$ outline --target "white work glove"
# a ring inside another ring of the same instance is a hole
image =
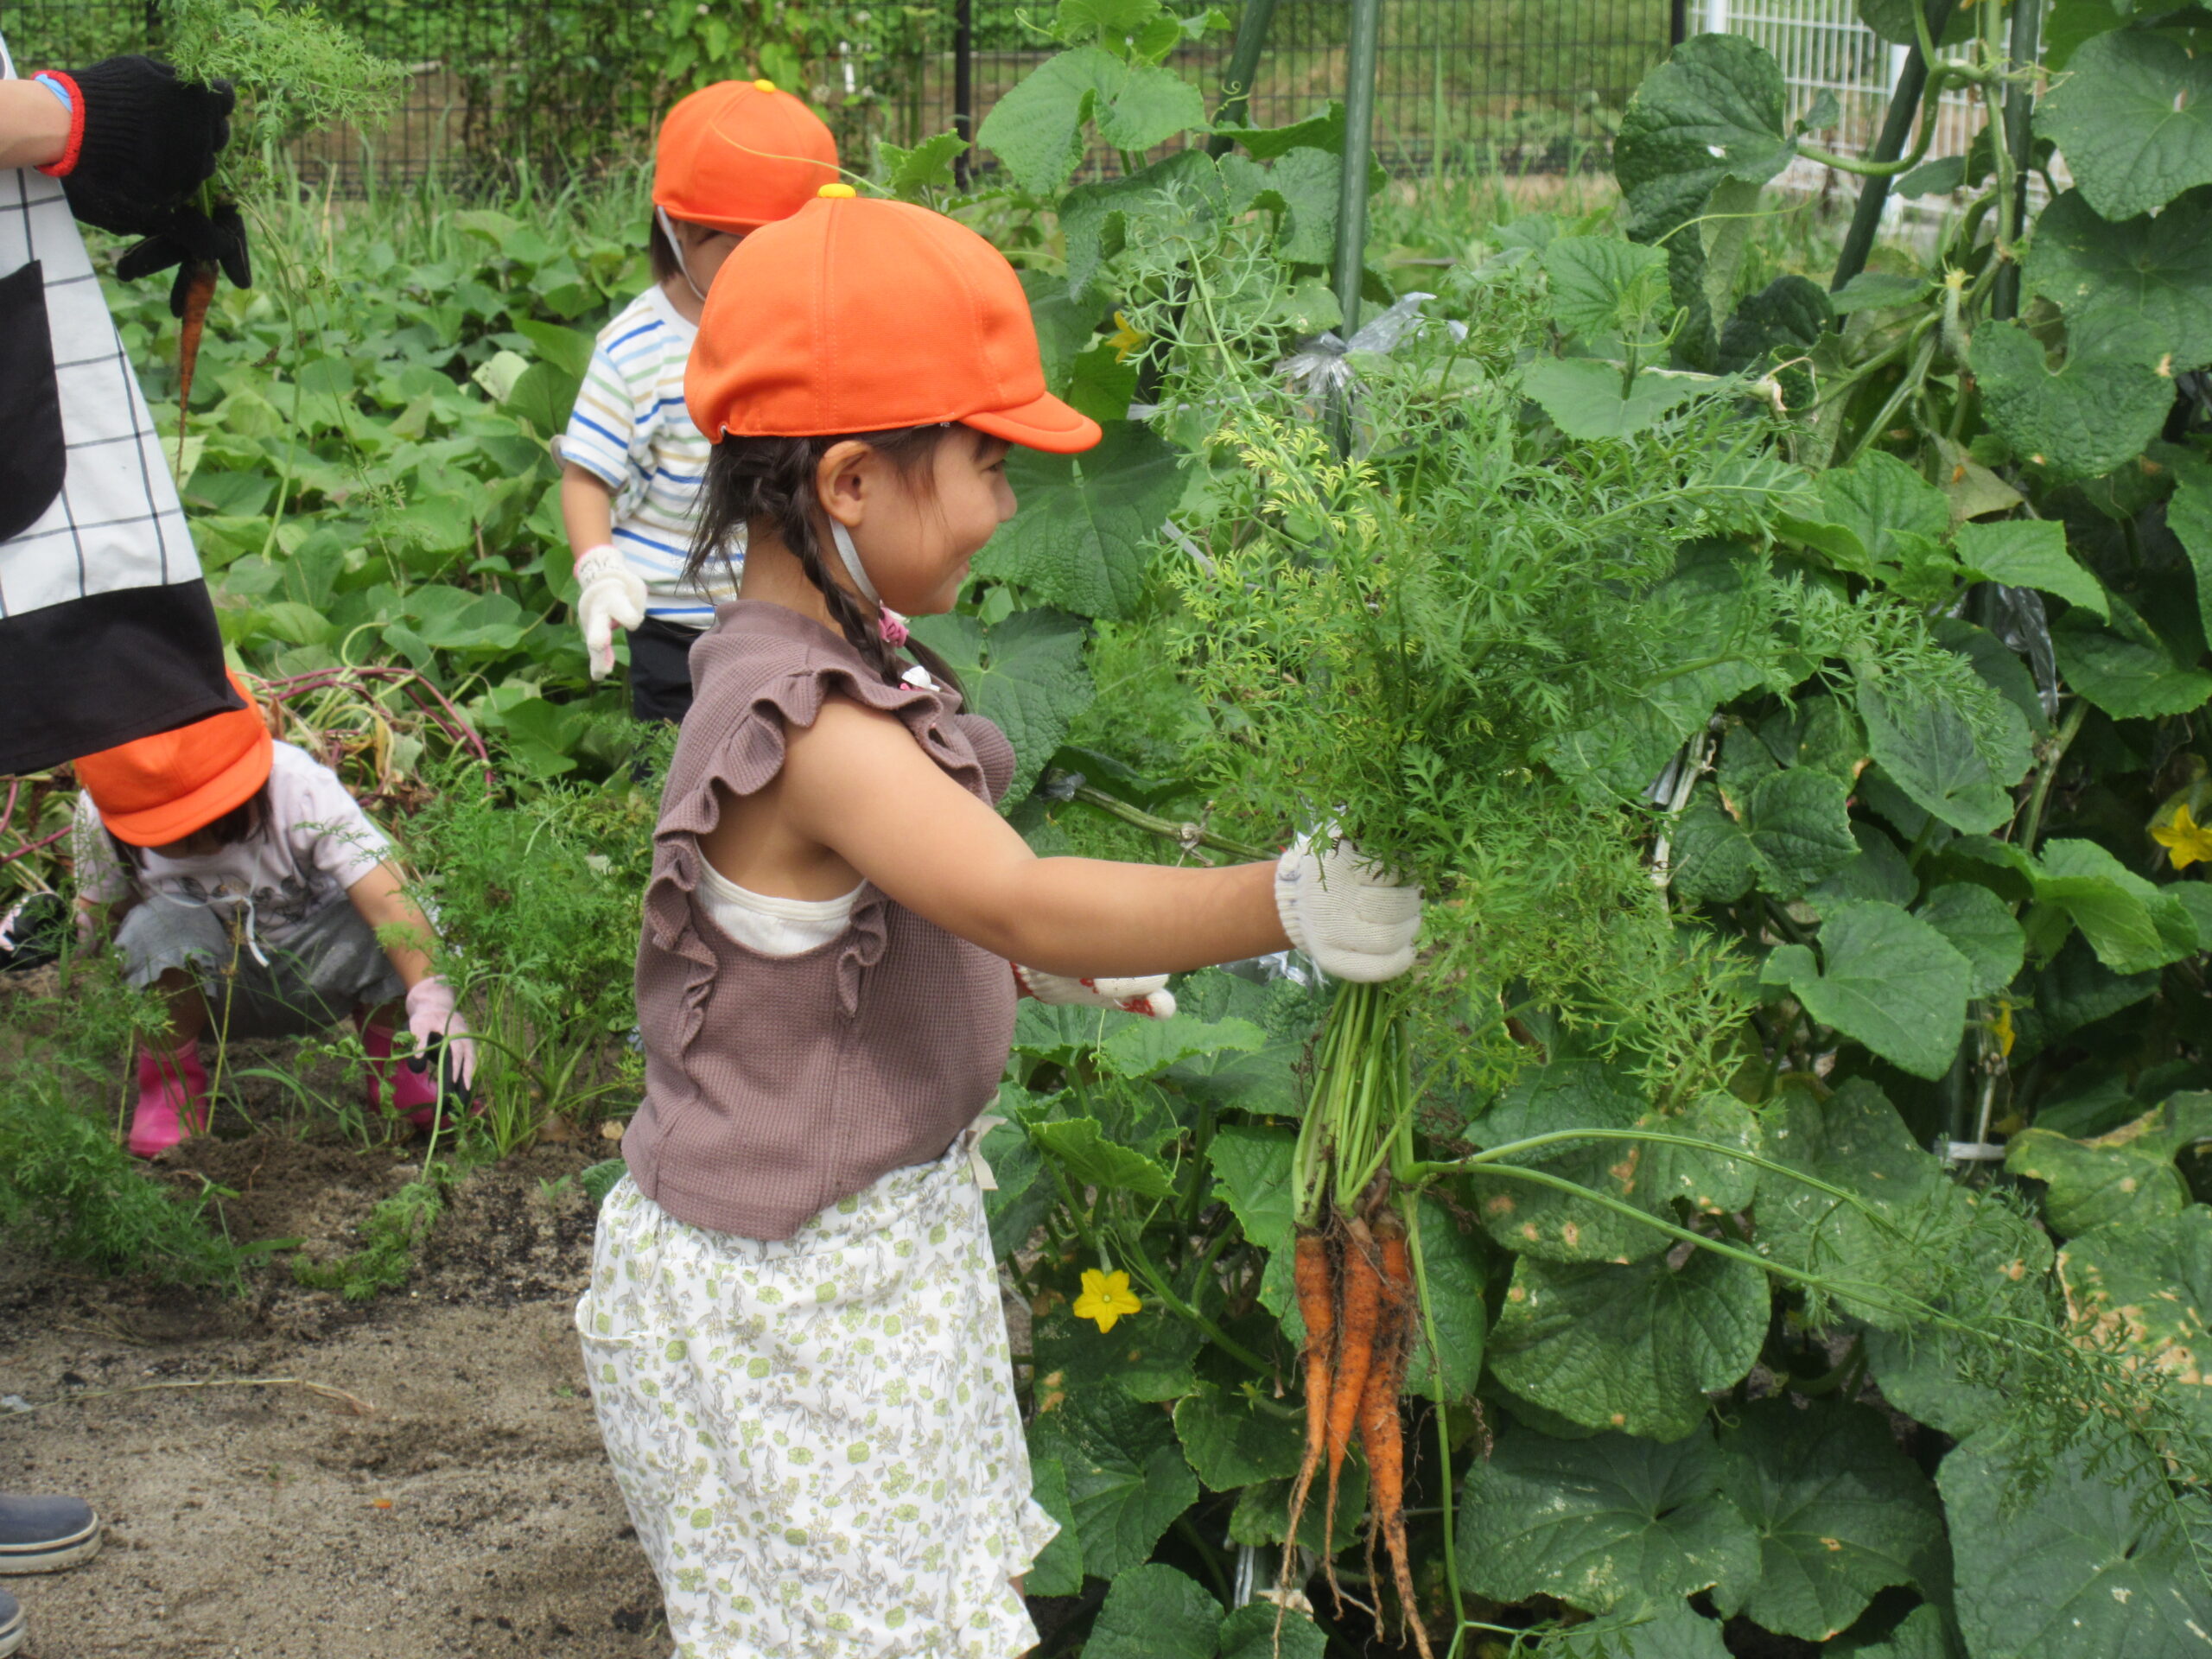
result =
[[[1325,854],[1316,854],[1307,836],[1300,834],[1278,861],[1274,885],[1279,916],[1293,944],[1306,952],[1325,974],[1341,980],[1371,983],[1395,978],[1411,968],[1421,918],[1421,889],[1395,880],[1342,838]]]
[[[417,982],[407,994],[404,1006],[409,1031],[416,1041],[417,1056],[428,1054],[432,1039],[442,1039],[445,1059],[454,1076],[465,1089],[472,1084],[477,1058],[467,1025],[457,1009],[454,992],[449,982],[441,976],[429,976]]]
[[[1116,1009],[1159,1020],[1173,1017],[1177,1005],[1173,995],[1166,988],[1168,975],[1113,978],[1068,977],[1014,964],[1014,972],[1020,992],[1048,1005],[1073,1006]]]
[[[594,682],[605,678],[613,668],[613,631],[616,626],[630,630],[642,624],[649,593],[643,581],[630,569],[621,554],[611,545],[602,544],[587,550],[574,567],[580,590],[575,604],[576,617],[588,652],[590,677]]]

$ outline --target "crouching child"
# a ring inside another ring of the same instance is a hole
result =
[[[246,707],[80,759],[73,842],[81,931],[90,939],[110,931],[130,984],[157,990],[167,1009],[164,1027],[144,1034],[137,1057],[138,1093],[128,1141],[131,1153],[149,1158],[207,1128],[210,1103],[200,1039],[315,1035],[351,1017],[369,1054],[368,1104],[372,1116],[389,1109],[428,1129],[452,1090],[469,1086],[475,1055],[450,984],[432,969],[433,930],[406,888],[387,841],[333,772],[296,746],[274,741],[252,696],[232,677]],[[403,1021],[414,1043],[416,1063],[395,1062],[395,1036]],[[442,1049],[443,1065],[422,1063]]]

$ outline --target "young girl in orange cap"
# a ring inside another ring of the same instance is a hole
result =
[[[90,932],[115,922],[115,944],[131,985],[156,988],[168,1006],[167,1027],[149,1036],[138,1053],[139,1093],[128,1141],[131,1152],[149,1158],[207,1127],[207,1076],[199,1049],[202,1033],[264,1038],[314,1033],[352,1014],[371,1056],[370,1108],[375,1113],[389,1084],[392,1108],[424,1128],[434,1120],[447,1071],[465,1088],[474,1055],[450,984],[431,971],[429,925],[404,888],[385,839],[332,772],[296,746],[274,741],[250,692],[232,676],[245,708],[78,760],[81,785],[73,837],[79,899]],[[393,1063],[395,1029],[403,1020],[422,1054],[438,1039],[448,1063],[442,1067]]]
[[[632,1518],[658,1574],[677,1651],[689,1659],[1012,1659],[1035,1642],[1019,1580],[1056,1528],[1033,1498],[973,1148],[1007,1058],[1018,990],[1059,1001],[1164,1012],[1161,974],[1300,945],[1339,977],[1382,980],[1410,966],[1420,901],[1341,842],[1325,853],[1300,842],[1278,861],[1197,870],[1036,856],[994,809],[1015,760],[1005,735],[970,712],[945,668],[906,644],[899,613],[949,611],[976,554],[1016,508],[1003,463],[1014,443],[1065,454],[1097,442],[1098,427],[1047,392],[1027,302],[1012,267],[978,235],[939,214],[835,188],[789,219],[755,232],[731,255],[709,299],[686,384],[693,419],[715,440],[690,568],[708,569],[740,529],[750,536],[740,594],[692,652],[697,692],[666,778],[637,973],[647,1093],[621,1144],[628,1169],[601,1209],[591,1285],[576,1312],[600,1424]]]
[[[728,252],[753,229],[790,215],[838,176],[836,143],[828,127],[798,99],[766,80],[721,82],[686,96],[667,115],[658,137],[650,246],[654,282],[602,329],[561,445],[563,512],[580,583],[576,611],[594,681],[612,671],[613,631],[628,632],[632,712],[639,719],[680,721],[692,697],[686,654],[721,601],[734,596],[734,578],[718,568],[687,581],[684,571],[709,444],[685,410],[682,379],[707,293]]]

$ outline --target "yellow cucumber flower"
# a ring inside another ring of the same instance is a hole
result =
[[[2152,830],[2152,839],[2167,849],[2173,869],[2181,870],[2196,861],[2212,862],[2212,827],[2196,823],[2190,807],[2185,804],[2179,807],[2168,826]]]
[[[1096,1268],[1084,1270],[1081,1275],[1082,1291],[1071,1306],[1075,1316],[1096,1321],[1102,1333],[1109,1332],[1120,1318],[1141,1312],[1142,1302],[1129,1288],[1128,1274],[1124,1271],[1104,1272]]]
[[[1123,312],[1117,310],[1113,315],[1117,331],[1109,337],[1106,343],[1115,347],[1116,364],[1125,363],[1131,353],[1141,349],[1147,342],[1147,337],[1130,323]]]

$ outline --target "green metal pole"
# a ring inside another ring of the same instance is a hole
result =
[[[2024,81],[2009,87],[2004,111],[2005,139],[2011,150],[2016,177],[2012,226],[2015,242],[2021,237],[2026,219],[2028,171],[2033,151],[2031,124],[2033,87]],[[2014,0],[2007,56],[2015,69],[2037,61],[2040,20],[2044,0]],[[2012,318],[2018,312],[2021,272],[2016,259],[2007,257],[1996,274],[1991,294],[1991,316],[1999,321]]]
[[[1929,69],[1916,43],[1910,49],[1886,112],[1885,124],[1868,159],[1879,162],[1894,162],[1904,153],[1925,87]],[[1848,229],[1832,283],[1832,289],[1840,289],[1862,271],[1879,228],[1891,180],[1887,175],[1864,179],[1851,225]],[[1958,7],[1959,0],[1927,0],[1926,12],[1930,40],[1940,42]]]
[[[1278,0],[1246,0],[1236,29],[1230,60],[1222,84],[1223,99],[1215,113],[1214,124],[1217,129],[1236,126],[1249,123],[1249,104],[1252,85]],[[1227,153],[1232,143],[1225,135],[1217,134],[1209,141],[1209,152],[1217,156]]]
[[[1357,323],[1363,262],[1379,40],[1380,0],[1352,0],[1346,99],[1346,121],[1338,208],[1335,287],[1342,314],[1340,334],[1348,340]]]

